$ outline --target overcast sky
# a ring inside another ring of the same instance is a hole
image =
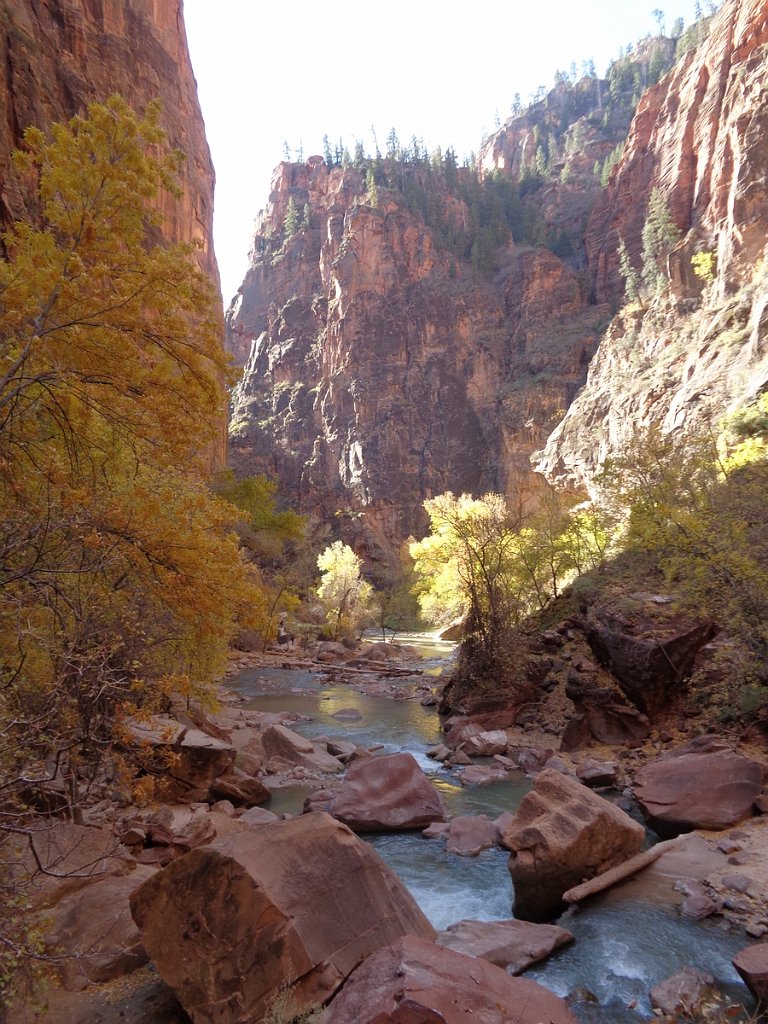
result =
[[[453,145],[459,158],[478,150],[484,133],[493,131],[497,115],[503,123],[517,92],[525,102],[540,84],[551,88],[556,70],[593,59],[600,75],[624,47],[658,28],[652,0],[525,0],[477,0],[453,4],[448,0],[389,0],[385,3],[366,3],[362,0],[290,0],[184,0],[187,34],[217,180],[214,233],[225,304],[232,298],[244,276],[255,214],[267,203],[272,170],[282,158],[286,141],[294,158],[301,145],[305,157],[321,152],[324,134],[334,143],[340,136],[352,151],[357,138],[371,151],[373,125],[382,148],[392,126],[403,143],[415,135],[430,147]],[[662,12],[667,31],[677,17],[693,21],[695,0],[677,0]]]

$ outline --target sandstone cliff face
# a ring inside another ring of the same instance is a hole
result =
[[[82,111],[89,102],[102,101],[117,92],[140,112],[151,99],[160,98],[163,108],[161,119],[170,145],[186,155],[180,174],[181,197],[162,197],[163,233],[168,242],[194,242],[202,268],[218,286],[219,276],[212,241],[214,175],[186,41],[181,0],[0,0],[0,58],[4,72],[0,92],[0,225],[26,214],[10,163],[10,153],[19,145],[24,128],[33,125],[43,128],[54,121],[63,121]],[[226,429],[223,423],[220,440],[211,460],[221,466],[226,458]]]
[[[400,193],[381,187],[376,207],[368,203],[363,175],[353,168],[329,170],[320,157],[303,165],[281,164],[276,171],[270,205],[261,215],[247,277],[228,316],[230,347],[245,363],[243,378],[234,397],[229,457],[239,473],[269,472],[279,476],[285,496],[297,507],[339,517],[345,537],[371,553],[424,528],[422,500],[443,491],[517,490],[521,476],[529,480],[528,455],[561,409],[566,408],[582,379],[597,336],[595,321],[607,311],[588,308],[578,276],[550,251],[510,245],[492,282],[473,281],[469,265],[439,246],[423,219],[406,207]],[[308,225],[280,244],[280,234],[290,198],[298,210],[308,208]],[[462,220],[468,212],[457,199],[446,193],[438,196],[447,216]]]
[[[589,488],[597,466],[638,427],[659,422],[666,429],[689,429],[755,398],[768,385],[768,284],[763,263],[768,232],[768,111],[765,70],[768,53],[768,3],[764,0],[727,0],[712,21],[708,40],[686,55],[674,71],[643,95],[621,160],[605,193],[598,199],[586,235],[591,278],[599,298],[618,299],[624,291],[615,250],[622,237],[636,267],[640,267],[641,236],[651,188],[662,189],[683,239],[669,257],[670,299],[623,313],[612,323],[590,367],[587,384],[535,461],[536,468],[558,483]],[[715,277],[707,286],[692,273],[691,256],[704,250],[716,256]]]

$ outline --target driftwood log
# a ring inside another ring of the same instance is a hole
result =
[[[656,844],[649,849],[637,854],[621,864],[605,872],[566,891],[562,897],[563,901],[569,904],[573,904],[607,889],[633,875],[652,864],[665,853],[678,845],[679,837]]]

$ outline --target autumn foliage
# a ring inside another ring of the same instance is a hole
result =
[[[238,621],[259,605],[262,593],[249,580],[231,527],[240,513],[207,487],[206,454],[224,416],[227,361],[221,346],[221,315],[211,282],[198,268],[193,247],[160,243],[160,194],[176,190],[174,175],[180,156],[166,150],[155,104],[140,118],[117,97],[45,135],[29,128],[15,162],[21,181],[38,203],[36,223],[17,223],[3,237],[5,257],[0,263],[0,795],[34,802],[44,781],[63,788],[74,806],[99,772],[117,771],[112,744],[121,719],[171,691],[204,695],[223,668],[226,649]]]

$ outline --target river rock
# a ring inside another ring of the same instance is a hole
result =
[[[328,752],[324,744],[313,742],[281,724],[271,724],[254,732],[241,750],[241,757],[254,757],[266,764],[271,771],[283,771],[298,767],[304,767],[316,772],[327,774],[336,774],[342,770],[342,763]]]
[[[171,796],[177,799],[190,801],[203,800],[209,796],[211,783],[225,772],[234,766],[236,751],[231,742],[209,734],[198,728],[185,726],[169,716],[157,715],[144,720],[130,719],[126,730],[137,746],[156,755],[170,765],[166,777]]]
[[[461,785],[481,785],[489,783],[501,781],[507,777],[505,769],[501,768],[495,768],[483,765],[472,765],[465,767],[461,772],[460,779]]]
[[[461,746],[464,752],[471,756],[492,756],[496,754],[506,754],[508,739],[505,729],[482,731],[468,737]]]
[[[764,766],[729,749],[701,750],[695,743],[672,755],[666,755],[646,764],[636,775],[635,796],[648,823],[663,839],[696,829],[722,830],[752,816],[755,799],[762,789],[765,771]]]
[[[413,936],[407,936],[374,953],[356,968],[328,1008],[324,1024],[493,1024],[576,1024],[576,1020],[563,1000],[533,981],[512,977],[498,967],[482,959],[473,958]]]
[[[472,920],[459,921],[438,934],[437,944],[474,957],[480,957],[516,975],[521,973],[534,963],[546,958],[556,949],[573,941],[573,934],[555,925],[540,924],[512,919],[503,921],[484,922]]]
[[[495,823],[485,815],[461,815],[453,818],[449,821],[446,836],[446,851],[461,856],[476,856],[483,850],[494,846],[497,841],[497,829]]]
[[[250,775],[238,767],[231,767],[212,781],[210,787],[210,794],[215,800],[222,799],[228,799],[237,806],[244,806],[248,807],[266,802],[271,795],[269,789],[258,779]]]
[[[672,1015],[680,1011],[688,1011],[700,1001],[714,984],[714,976],[685,965],[682,969],[653,988],[650,993],[650,1001],[653,1008],[659,1010],[666,1015]]]
[[[45,937],[46,951],[57,956],[56,969],[61,985],[69,991],[78,991],[90,984],[108,981],[138,969],[149,960],[129,908],[129,898],[134,890],[156,874],[156,868],[139,865],[126,875],[109,876],[63,896],[52,911],[46,912],[45,919],[49,924]]]
[[[563,892],[620,864],[638,852],[646,835],[643,827],[614,805],[574,779],[551,769],[546,769],[536,777],[533,789],[525,796],[511,822],[506,825],[502,834],[502,844],[512,851],[509,866],[515,889],[515,917],[535,921],[545,921],[559,913]]]
[[[369,845],[357,839],[348,827],[318,812],[255,828],[241,829],[177,860],[134,892],[130,905],[146,946],[160,973],[197,1024],[245,1024],[266,1019],[278,995],[290,987],[291,1005],[284,1008],[290,1017],[329,997],[360,960],[408,932],[431,941],[436,934],[403,885]]]
[[[340,788],[330,803],[329,810],[331,814],[357,831],[397,831],[423,828],[432,822],[445,820],[445,812],[441,796],[420,768],[414,757],[407,753],[395,753],[354,761],[350,766]]]
[[[733,959],[733,964],[761,1008],[768,1008],[768,943],[759,943],[744,947]]]

